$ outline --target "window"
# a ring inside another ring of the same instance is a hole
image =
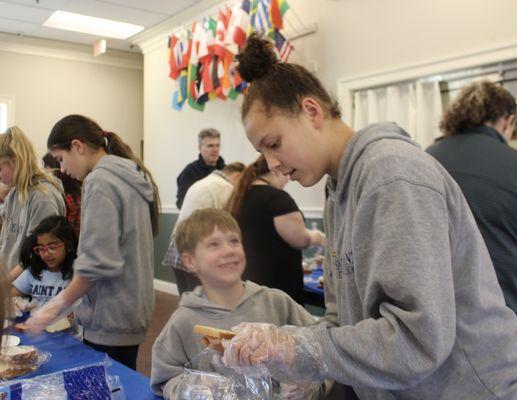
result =
[[[0,95],[0,133],[5,132],[8,127],[14,124],[14,96],[4,96]]]
[[[474,81],[487,80],[501,84],[516,97],[517,93],[517,60],[511,60],[461,69],[424,76],[412,76],[417,73],[407,73],[408,79],[390,79],[390,73],[383,76],[365,79],[339,81],[340,99],[344,105],[348,103],[348,110],[344,108],[345,120],[349,121],[354,129],[358,130],[371,123],[383,121],[394,121],[406,130],[424,148],[428,147],[441,134],[438,125],[444,111],[454,99],[463,87]]]
[[[0,132],[5,132],[5,131],[7,128],[7,104],[5,103],[0,103]]]

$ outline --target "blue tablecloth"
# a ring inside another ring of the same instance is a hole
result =
[[[324,289],[317,286],[320,286],[319,279],[323,274],[323,269],[314,269],[311,274],[304,274],[304,291],[318,295],[322,298],[324,297]]]
[[[6,332],[21,338],[21,345],[34,345],[41,351],[46,351],[51,353],[51,359],[36,371],[19,378],[29,378],[34,376],[47,374],[70,368],[76,367],[98,362],[104,360],[106,354],[97,351],[77,340],[67,333],[46,333],[36,336],[31,336],[17,332]],[[111,359],[112,364],[108,369],[109,375],[118,375],[123,386],[127,400],[142,400],[163,399],[161,397],[154,395],[150,389],[149,382],[149,378]]]

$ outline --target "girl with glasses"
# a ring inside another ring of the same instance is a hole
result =
[[[68,286],[73,274],[73,262],[76,258],[77,244],[77,237],[74,229],[63,216],[52,216],[46,218],[36,227],[31,235],[25,239],[22,245],[20,256],[20,264],[26,270],[12,283],[11,296],[31,296],[41,306],[57,295]]]

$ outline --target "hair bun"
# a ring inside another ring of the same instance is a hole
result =
[[[236,57],[238,63],[237,70],[243,79],[249,83],[266,75],[273,66],[278,63],[277,57],[272,47],[272,43],[258,34],[253,32],[248,38],[245,46],[242,50]]]

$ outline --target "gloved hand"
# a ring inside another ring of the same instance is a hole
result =
[[[38,305],[36,301],[34,300],[29,301],[27,298],[17,296],[12,298],[12,310],[11,314],[15,316],[16,317],[22,317],[24,312],[29,311],[33,309]]]
[[[67,313],[67,306],[63,297],[59,294],[40,308],[34,311],[24,325],[25,331],[32,333],[39,333],[45,329],[49,325]]]
[[[222,344],[225,350],[221,361],[227,366],[242,374],[252,374],[253,370],[261,366],[265,366],[274,378],[281,382],[318,381],[324,380],[328,370],[323,358],[321,347],[315,336],[314,331],[308,328],[289,326],[277,327],[271,324],[261,323],[243,323],[231,329],[238,333],[232,340],[223,340]]]

